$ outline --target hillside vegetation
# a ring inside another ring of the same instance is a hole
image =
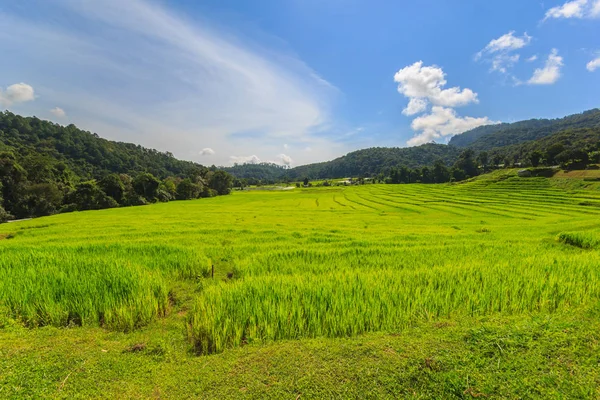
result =
[[[108,208],[122,206],[139,205],[160,201],[205,197],[229,193],[231,178],[228,174],[215,168],[210,169],[195,163],[178,160],[169,153],[165,153],[128,143],[115,142],[103,139],[94,134],[79,129],[73,125],[63,126],[33,117],[22,117],[8,112],[0,112],[0,222],[12,217],[21,218],[49,215],[59,212]]]
[[[59,215],[0,226],[0,396],[4,398],[139,397],[181,398],[192,397],[306,398],[357,397],[371,392],[374,397],[436,397],[598,398],[597,354],[599,350],[600,258],[597,235],[600,224],[600,192],[595,181],[585,190],[576,188],[575,179],[518,178],[515,170],[501,170],[455,185],[369,185],[270,192],[251,191],[207,199]]]
[[[559,119],[536,119],[512,123],[485,126],[454,136],[447,145],[430,143],[420,146],[405,148],[373,148],[354,151],[344,156],[330,161],[300,166],[290,169],[270,164],[255,165],[251,164],[239,165],[227,170],[238,178],[253,179],[251,184],[308,179],[330,179],[352,177],[373,177],[383,182],[387,180],[393,181],[393,171],[401,169],[410,171],[405,173],[413,176],[393,183],[406,182],[435,183],[466,179],[500,166],[508,167],[515,165],[523,166],[554,165],[561,164],[585,168],[586,162],[581,163],[581,155],[571,154],[578,151],[595,154],[600,148],[600,108]],[[436,166],[449,169],[446,173],[437,174],[447,176],[446,180],[433,179],[429,177]],[[465,167],[461,159],[471,158],[475,161],[477,170]],[[589,154],[588,161],[599,162],[594,154]],[[566,150],[557,160],[553,157]]]
[[[488,151],[498,147],[502,147],[542,138],[561,131],[582,128],[589,128],[600,127],[600,109],[593,109],[577,114],[558,119],[534,119],[510,123],[504,123],[479,127],[455,136],[450,139],[449,145],[460,147],[468,147],[478,151]]]

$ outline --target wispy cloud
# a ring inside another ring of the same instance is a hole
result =
[[[561,75],[561,69],[563,66],[563,58],[558,55],[558,50],[553,48],[550,54],[547,59],[543,68],[539,68],[534,71],[533,76],[529,79],[528,83],[534,85],[548,85],[553,84],[558,81]]]
[[[511,31],[497,38],[492,40],[480,51],[475,56],[475,61],[484,60],[490,63],[491,65],[490,71],[497,71],[504,74],[507,74],[509,69],[513,67],[520,59],[520,54],[515,52],[527,46],[531,43],[532,37],[526,33],[522,36],[515,36],[515,31]]]
[[[600,57],[598,57],[587,63],[586,67],[588,71],[593,72],[597,69],[599,69],[600,67]]]
[[[60,118],[64,118],[66,117],[66,113],[62,108],[56,107],[50,110],[50,111],[55,117]]]
[[[600,0],[571,0],[561,5],[550,8],[545,14],[544,21],[550,19],[571,19],[596,18],[600,17]]]
[[[45,88],[44,99],[65,105],[75,123],[109,137],[140,142],[144,145],[169,150],[183,158],[199,158],[199,144],[209,145],[216,153],[216,162],[227,163],[227,154],[235,154],[242,148],[251,154],[262,151],[275,155],[284,137],[323,148],[319,156],[327,156],[334,146],[321,146],[325,140],[316,134],[324,125],[332,123],[331,106],[339,91],[287,50],[266,48],[244,40],[234,33],[201,20],[190,21],[164,6],[141,0],[115,0],[93,1],[55,0],[42,4],[57,12],[46,22],[0,11],[1,39],[0,49],[19,51],[24,55],[17,64],[10,61],[3,67],[17,71],[24,62],[45,66],[28,72]],[[231,135],[247,131],[260,132],[258,137],[232,140]],[[78,23],[64,23],[66,18],[76,16]],[[2,102],[13,101],[3,93]]]

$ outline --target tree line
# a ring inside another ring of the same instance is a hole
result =
[[[73,125],[63,126],[33,117],[22,117],[8,112],[0,113],[0,222],[12,218],[25,218],[49,215],[61,212],[90,210],[214,196],[229,194],[233,179],[227,172],[212,167],[208,168],[195,163],[178,160],[169,153],[163,153],[132,144],[108,141],[88,132],[80,130]]]

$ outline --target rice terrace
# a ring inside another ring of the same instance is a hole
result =
[[[59,215],[1,226],[0,299],[4,308],[0,348],[2,397],[130,397],[246,396],[283,398],[302,395],[310,397],[358,397],[367,390],[375,396],[466,396],[470,393],[493,393],[500,396],[598,397],[600,266],[600,192],[595,188],[564,190],[570,182],[541,178],[520,178],[510,169],[456,185],[367,185],[356,187],[311,188],[277,192],[250,191],[209,199]],[[140,386],[132,386],[124,380],[135,376]],[[25,328],[14,324],[14,317],[24,322]]]
[[[0,2],[0,264],[0,399],[215,399],[332,400],[343,399],[600,399],[600,0],[335,1],[287,0],[14,0]]]

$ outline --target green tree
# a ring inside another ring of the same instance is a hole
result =
[[[101,190],[119,203],[122,203],[125,190],[125,185],[121,177],[117,174],[109,174],[102,179],[98,184]]]
[[[208,186],[215,191],[219,195],[226,195],[230,193],[233,181],[233,177],[226,172],[221,170],[216,170],[218,171],[213,172],[210,177],[208,182]]]
[[[83,182],[77,185],[74,192],[70,193],[68,197],[69,203],[73,204],[76,210],[82,211],[87,210],[93,210],[117,207],[118,203],[111,197],[105,194],[98,186],[96,181],[91,181]]]
[[[449,182],[450,180],[450,172],[442,160],[437,160],[434,165],[433,170],[433,181],[436,183],[440,183]]]
[[[39,183],[27,185],[22,192],[21,197],[16,209],[20,216],[25,217],[47,216],[56,213],[60,208],[64,196],[55,183],[51,182],[52,183]]]
[[[486,151],[481,151],[477,157],[477,160],[482,167],[484,171],[486,170],[488,165],[489,159],[489,155]]]
[[[177,186],[176,199],[181,200],[195,199],[199,197],[201,192],[201,186],[191,181],[191,179],[187,178],[181,181]]]
[[[147,201],[152,202],[156,201],[158,196],[158,191],[161,181],[154,176],[150,173],[142,173],[136,176],[133,181],[133,188],[136,194],[145,198]]]
[[[473,150],[469,149],[465,149],[461,154],[453,167],[462,171],[465,177],[465,178],[477,176],[479,173],[477,164],[474,158],[475,154]],[[462,176],[459,174],[453,174],[457,181],[463,179],[457,179],[457,176]]]
[[[533,167],[538,167],[543,156],[543,155],[540,151],[536,150],[530,154],[529,159]]]

